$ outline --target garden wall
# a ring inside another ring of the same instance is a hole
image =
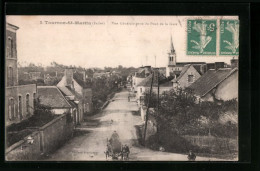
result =
[[[7,161],[36,160],[40,158],[42,154],[47,154],[53,151],[59,147],[63,144],[70,138],[73,136],[73,131],[74,127],[72,119],[70,118],[70,114],[64,114],[48,123],[42,127],[40,128],[35,129],[35,132],[34,132],[20,141],[7,148],[5,152],[5,157]],[[33,143],[29,144],[27,141],[27,137],[29,137],[30,135],[33,139]]]
[[[211,151],[214,152],[226,151],[227,152],[237,152],[238,150],[238,140],[236,139],[227,138],[223,138],[211,136],[191,136],[187,135],[183,137],[193,145],[195,145],[203,148],[210,148]]]
[[[72,137],[73,131],[73,122],[68,120],[66,116],[70,117],[68,116],[70,115],[63,115],[59,117],[48,123],[39,129],[41,136],[41,140],[42,144],[41,147],[41,151],[46,154],[53,151],[66,142],[66,140],[67,140]]]
[[[40,148],[41,143],[40,138],[40,132],[38,131],[36,131],[26,137],[22,140],[14,144],[5,150],[5,159],[8,161],[13,161],[30,160],[35,160],[39,157],[41,153]],[[34,140],[32,144],[28,144],[27,141],[27,137],[29,137],[30,136],[34,138]]]

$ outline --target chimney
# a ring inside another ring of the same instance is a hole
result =
[[[215,62],[215,70],[218,70],[220,68],[224,68],[224,62]]]
[[[214,63],[207,63],[206,66],[206,71],[210,70],[211,69],[216,69],[216,67]]]
[[[72,85],[73,77],[73,69],[71,68],[67,68],[69,69],[65,69],[64,74],[64,75],[66,78],[67,87],[69,85]]]
[[[231,59],[231,67],[232,69],[238,67],[238,59],[233,59],[235,58]]]
[[[58,74],[57,71],[55,73],[57,78]]]
[[[86,75],[85,71],[82,72],[83,76],[83,81],[86,82]]]

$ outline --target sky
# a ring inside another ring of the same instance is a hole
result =
[[[207,57],[203,56],[190,56],[186,55],[186,46],[187,34],[186,29],[187,19],[203,18],[200,16],[6,16],[6,21],[11,24],[18,26],[17,37],[17,51],[18,61],[21,65],[25,65],[29,63],[40,64],[46,66],[54,61],[60,64],[67,65],[74,65],[88,68],[97,67],[101,68],[106,67],[115,67],[119,65],[126,67],[138,67],[148,65],[155,67],[166,67],[168,60],[168,53],[170,49],[170,41],[172,35],[173,44],[176,51],[177,58],[177,62],[224,62],[229,63],[233,56],[211,56]],[[208,16],[204,19],[218,19],[222,18],[229,19],[236,19],[239,17],[233,16]]]

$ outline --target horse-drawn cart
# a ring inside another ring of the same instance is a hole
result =
[[[118,160],[120,157],[123,161],[123,159],[128,159],[128,157],[129,156],[124,153],[126,153],[123,147],[121,142],[120,141],[118,134],[115,132],[114,132],[109,140],[107,138],[107,148],[105,152],[106,156],[106,160],[108,157],[112,157],[113,160]],[[127,157],[125,157],[126,155]]]

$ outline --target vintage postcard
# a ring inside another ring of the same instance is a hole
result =
[[[238,161],[239,150],[238,145],[238,104],[239,20],[238,16],[35,16],[17,16],[8,15],[6,17],[5,42],[5,161],[169,161]]]

